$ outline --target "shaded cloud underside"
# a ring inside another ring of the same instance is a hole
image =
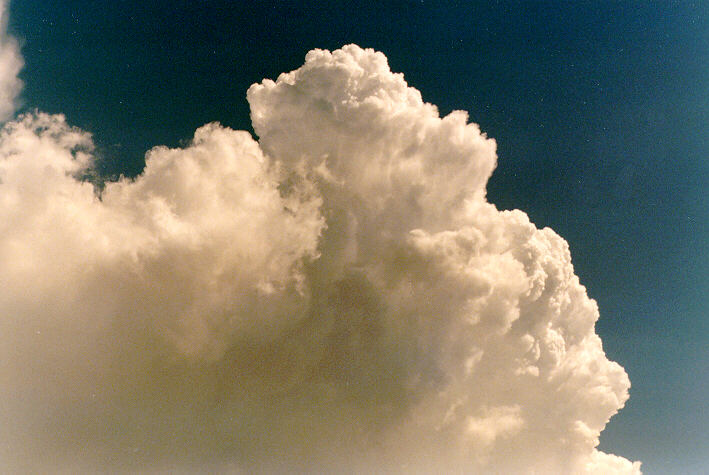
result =
[[[599,313],[574,274],[567,244],[549,228],[538,230],[521,211],[501,212],[485,201],[485,185],[496,164],[495,146],[462,111],[443,117],[397,74],[391,73],[383,54],[350,45],[334,52],[311,50],[302,68],[252,86],[247,92],[258,142],[247,133],[209,124],[197,130],[191,144],[183,149],[154,148],[148,154],[142,175],[106,184],[100,195],[83,179],[93,165],[91,138],[56,115],[29,114],[7,123],[0,134],[0,416],[0,460],[12,470],[214,470],[228,471],[329,470],[431,472],[463,470],[581,473],[638,473],[641,464],[595,450],[600,432],[628,397],[629,380],[621,367],[607,359],[593,327]],[[0,76],[0,105],[15,102],[17,83]],[[0,51],[15,47],[3,37]]]

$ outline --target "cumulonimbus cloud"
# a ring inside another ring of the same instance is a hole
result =
[[[639,473],[640,464],[596,450],[599,433],[628,397],[629,380],[621,367],[607,359],[593,327],[599,311],[575,276],[566,242],[550,229],[537,229],[521,211],[499,211],[485,199],[485,185],[496,163],[495,143],[460,111],[444,117],[389,67],[383,54],[351,45],[336,51],[312,50],[299,70],[253,85],[247,92],[258,142],[248,134],[211,123],[197,130],[190,146],[180,149],[156,148],[147,153],[145,171],[134,179],[121,179],[98,190],[85,179],[93,164],[91,137],[56,115],[26,114],[3,126],[0,139],[0,460],[12,471],[277,471],[432,472]],[[2,80],[3,94],[14,98],[16,82]]]

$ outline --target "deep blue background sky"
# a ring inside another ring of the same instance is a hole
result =
[[[708,1],[539,1],[243,2],[218,0],[162,1],[17,0],[11,3],[10,31],[21,39],[25,58],[23,107],[67,114],[69,122],[92,132],[99,147],[101,171],[109,175],[139,173],[146,149],[161,144],[176,146],[189,140],[196,127],[215,120],[234,128],[251,130],[245,93],[250,84],[301,66],[306,51],[316,47],[334,49],[351,42],[385,52],[392,67],[444,113],[463,108],[498,143],[499,165],[488,187],[489,199],[503,209],[522,208],[539,227],[550,226],[569,241],[577,273],[602,312],[597,327],[608,355],[626,368],[633,384],[630,401],[602,435],[601,448],[644,463],[645,473],[684,473],[709,471],[709,16]]]

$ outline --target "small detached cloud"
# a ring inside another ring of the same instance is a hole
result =
[[[607,359],[593,327],[599,312],[574,273],[567,243],[550,229],[537,229],[522,211],[499,211],[485,199],[485,185],[496,164],[495,144],[459,111],[444,117],[399,75],[390,71],[384,54],[350,45],[336,51],[311,50],[302,68],[252,86],[247,92],[258,142],[248,134],[211,123],[197,130],[191,144],[178,150],[159,146],[148,152],[143,174],[107,184],[99,191],[82,179],[93,167],[92,138],[56,115],[37,113],[17,117],[0,132],[0,401],[0,461],[12,471],[150,471],[424,473],[469,472],[528,473],[640,473],[640,463],[597,451],[599,433],[628,398],[629,381],[623,368]],[[17,83],[2,78],[0,97],[14,97]],[[3,50],[17,51],[12,41],[3,38]]]
[[[17,106],[17,99],[22,87],[22,82],[19,80],[18,75],[24,64],[23,60],[19,52],[19,48],[16,40],[7,34],[8,10],[7,0],[0,0],[0,123],[1,123],[11,118]]]

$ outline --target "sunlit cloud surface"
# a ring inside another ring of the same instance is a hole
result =
[[[300,69],[254,85],[247,91],[257,138],[213,123],[198,128],[191,143],[180,150],[157,147],[148,152],[143,174],[96,186],[92,138],[60,117],[37,112],[10,119],[0,133],[0,459],[10,471],[277,471],[351,472],[639,473],[640,463],[597,451],[599,433],[628,398],[629,381],[622,367],[607,359],[593,327],[599,312],[574,273],[567,243],[550,229],[537,229],[522,211],[499,211],[485,199],[485,185],[496,164],[496,144],[459,110],[444,117],[399,75],[391,72],[384,54],[350,45],[336,51],[311,50]],[[22,64],[16,45],[4,32],[0,44],[0,117],[11,118],[20,88],[16,76]]]

